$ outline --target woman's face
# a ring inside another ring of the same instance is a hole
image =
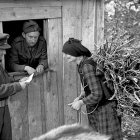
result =
[[[65,54],[66,58],[67,58],[68,62],[76,62],[77,59],[78,58],[67,54]]]

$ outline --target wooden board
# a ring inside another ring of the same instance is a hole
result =
[[[57,80],[57,76],[56,73],[52,72],[48,72],[48,76],[47,74],[45,89],[46,88],[44,93],[45,105],[46,121],[46,130],[49,131],[49,130],[58,126],[59,126],[59,112],[60,114],[59,109],[58,93],[58,88],[57,83],[58,85],[56,78]]]
[[[64,56],[63,74],[64,78],[62,79],[64,80],[63,83],[64,101],[64,114],[65,124],[74,123],[78,122],[79,121],[78,112],[72,109],[68,106],[68,103],[72,102],[78,95],[79,93],[80,85],[77,83],[80,83],[78,77],[76,64],[74,63],[68,63]],[[82,0],[68,1],[63,0],[63,12],[62,10],[63,16],[63,44],[70,38],[74,38],[81,39],[81,20]]]
[[[11,117],[12,131],[12,136],[13,140],[28,140],[29,138],[29,133],[28,129],[29,131],[28,120],[28,101],[27,88],[22,91],[17,93],[9,98],[9,102],[8,103]],[[18,78],[20,77],[15,77]]]
[[[38,76],[34,78],[28,87],[28,113],[29,133],[29,137],[30,139],[34,137],[42,134],[42,121],[41,116],[42,118],[41,109],[41,97],[40,90],[42,86],[43,86],[41,80],[42,82],[42,80],[41,76]]]
[[[60,18],[56,18],[58,19],[49,19],[47,24],[45,25],[48,25],[48,32],[47,37],[48,43],[48,54],[49,68],[53,70],[53,72],[48,72],[46,85],[45,90],[46,93],[44,94],[46,109],[46,117],[47,115],[46,122],[47,130],[49,130],[62,124],[64,119],[63,118],[63,99],[62,82],[63,78],[62,73],[63,73],[62,64],[63,66],[61,47],[62,49],[62,19]]]
[[[49,7],[41,6],[37,6],[31,7],[33,6],[30,6],[26,7],[12,7],[4,8],[0,8],[0,21],[4,21],[17,20],[22,20],[33,19],[37,19],[52,18],[61,17],[61,7]]]
[[[40,6],[38,5],[43,6],[62,6],[61,0],[44,0],[46,1],[42,0],[37,1],[39,0],[0,0],[0,7],[4,8],[9,7],[25,7],[26,5],[26,7],[30,6],[34,7],[32,6]]]
[[[0,24],[0,33],[3,33],[3,26],[1,21]]]
[[[95,49],[94,45],[96,36],[97,32],[96,34],[95,29],[96,19],[95,21],[96,13],[96,0],[93,1],[89,0],[85,0],[87,1],[83,1],[82,17],[82,44],[86,47],[93,53],[94,53]]]

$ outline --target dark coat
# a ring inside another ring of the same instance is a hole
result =
[[[0,64],[0,101],[5,99],[9,97],[11,95],[15,94],[17,92],[22,90],[21,86],[20,86],[19,82],[12,82],[15,80],[11,77],[9,77],[9,76],[6,72],[2,67]]]
[[[16,93],[17,92],[22,90],[22,88],[19,83],[20,82],[14,82],[14,79],[8,75],[6,71],[3,69],[1,65],[0,66],[0,105],[2,105],[3,102],[5,106],[0,106],[0,138],[1,140],[3,139],[8,140],[12,140],[12,136],[11,123],[11,119],[8,106],[7,103],[7,101],[8,97]]]

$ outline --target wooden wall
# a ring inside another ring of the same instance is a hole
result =
[[[87,120],[87,116],[77,112],[71,109],[67,104],[73,101],[74,98],[77,97],[80,92],[81,88],[79,76],[76,70],[76,64],[73,63],[69,64],[65,58],[61,51],[64,42],[68,40],[69,37],[73,37],[82,40],[83,45],[89,48],[93,53],[97,50],[94,44],[100,45],[103,41],[104,31],[103,32],[104,20],[104,0],[41,0],[38,3],[38,0],[4,0],[0,2],[0,32],[3,32],[3,21],[12,21],[30,19],[42,19],[44,26],[44,36],[47,41],[49,66],[51,70],[47,71],[43,74],[39,76],[34,78],[31,84],[24,90],[16,94],[10,98],[9,103],[10,110],[11,114],[13,133],[13,140],[27,140],[31,139],[36,136],[40,135],[53,128],[63,124],[68,124],[77,122],[81,122],[83,124],[88,124]],[[16,78],[22,77],[18,75],[14,77]],[[85,107],[81,108],[86,112]]]

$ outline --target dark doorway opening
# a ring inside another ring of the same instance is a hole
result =
[[[8,44],[10,44],[11,46],[12,41],[17,37],[21,35],[22,35],[22,28],[25,21],[28,21],[26,20],[21,20],[17,21],[6,21],[2,22],[3,24],[3,33],[6,33],[10,35],[9,39],[8,40]],[[44,20],[40,19],[35,20],[37,19],[33,20],[36,21],[40,27],[41,29],[40,35],[43,36],[43,21]],[[8,64],[8,61],[9,51],[7,48],[5,58],[5,67],[8,72],[10,72],[7,64]]]

